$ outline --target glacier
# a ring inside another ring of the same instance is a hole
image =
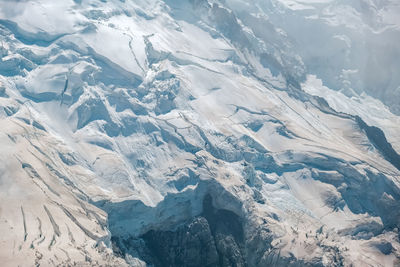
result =
[[[1,0],[0,5],[0,159],[0,260],[4,266],[400,266],[400,81],[397,75],[400,37],[399,4],[394,0],[253,0],[109,0],[21,1]]]

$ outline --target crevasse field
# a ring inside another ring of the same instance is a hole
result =
[[[396,0],[54,0],[0,0],[0,266],[189,266],[193,267],[230,266],[400,266],[400,2]]]

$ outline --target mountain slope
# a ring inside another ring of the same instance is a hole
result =
[[[0,68],[1,96],[0,123],[2,127],[1,204],[1,259],[7,265],[53,265],[170,266],[365,266],[393,266],[399,264],[400,191],[398,161],[398,118],[376,98],[351,98],[324,86],[312,73],[289,36],[266,13],[254,14],[251,3],[243,1],[176,1],[172,0],[110,1],[65,1],[61,2],[41,1],[5,1],[0,8],[1,54]],[[369,99],[380,113],[366,109],[363,103]]]

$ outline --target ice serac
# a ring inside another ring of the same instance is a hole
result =
[[[400,173],[399,169],[400,133],[396,106],[387,99],[396,95],[395,86],[399,85],[394,76],[383,94],[353,82],[364,79],[353,69],[363,65],[362,60],[346,66],[342,61],[363,57],[365,50],[347,49],[345,59],[338,57],[328,67],[312,58],[329,58],[354,35],[354,44],[363,39],[341,24],[363,23],[368,34],[384,34],[396,20],[386,7],[396,6],[392,1],[360,1],[313,1],[286,0],[272,1],[143,0],[133,1],[101,0],[39,1],[3,1],[0,6],[0,141],[2,148],[0,155],[0,260],[4,266],[58,265],[99,266],[396,266],[400,264]],[[338,42],[319,50],[300,41],[301,33],[292,30],[299,25],[310,27],[310,32],[319,33],[332,26]],[[381,86],[386,76],[378,74],[373,80]],[[339,72],[353,77],[335,80]],[[365,17],[359,8],[376,12]],[[381,17],[381,24],[372,25],[377,17]],[[340,91],[340,82],[349,86]]]

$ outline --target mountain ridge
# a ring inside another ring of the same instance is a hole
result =
[[[66,1],[62,3],[40,0],[15,2],[7,1],[0,9],[1,54],[0,69],[0,117],[2,153],[0,166],[2,191],[0,208],[2,237],[0,257],[6,266],[25,265],[140,266],[162,266],[164,256],[168,266],[198,266],[204,263],[210,266],[333,266],[370,265],[395,266],[399,264],[400,176],[395,157],[386,156],[398,149],[398,117],[378,99],[361,94],[352,97],[326,87],[321,71],[322,81],[309,70],[309,65],[296,51],[297,47],[267,12],[254,16],[252,5],[246,1],[165,1],[151,0],[129,1]],[[248,6],[239,16],[237,6],[239,2]],[[258,22],[268,26],[266,31],[257,27]],[[231,225],[223,219],[231,218]],[[197,249],[205,249],[197,255]]]

